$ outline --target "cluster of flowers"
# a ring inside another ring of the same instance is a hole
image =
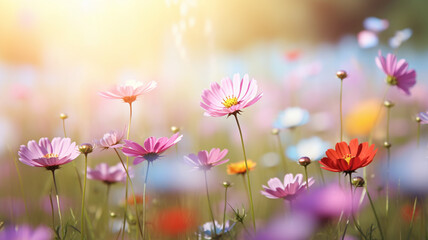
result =
[[[246,159],[244,143],[238,119],[243,110],[259,101],[263,94],[258,92],[257,82],[246,75],[242,77],[238,74],[234,74],[233,79],[227,78],[223,79],[220,84],[215,82],[211,84],[210,88],[203,91],[200,105],[205,111],[204,115],[214,117],[231,116],[235,118],[240,133],[244,155],[244,161],[230,164],[227,169],[229,174],[241,174],[246,175],[249,193],[249,201],[253,209],[249,171],[255,167],[255,163]],[[121,162],[111,167],[102,162],[93,169],[87,168],[87,178],[101,181],[108,185],[120,182],[126,182],[126,188],[133,175],[130,167],[122,161],[119,151],[128,157],[132,157],[134,166],[147,160],[147,180],[149,164],[160,158],[162,154],[179,142],[184,136],[177,132],[170,137],[148,137],[142,144],[129,140],[129,125],[128,135],[125,140],[125,131],[110,131],[94,144],[96,148],[104,150],[110,149],[115,151]],[[336,144],[335,149],[326,149],[326,144],[319,139],[305,139],[302,144],[313,145],[313,141],[320,141],[324,144],[312,155],[306,151],[307,147],[293,146],[287,152],[288,156],[299,161],[301,165],[305,167],[313,160],[319,160],[321,151],[326,156],[320,159],[321,168],[333,172],[340,172],[351,176],[357,169],[368,166],[373,160],[377,152],[374,145],[367,142],[359,143],[358,139],[353,139],[349,143],[341,141]],[[92,152],[93,148],[92,144],[83,144],[79,146],[69,138],[54,137],[51,142],[48,138],[41,138],[38,143],[34,140],[29,141],[27,145],[21,145],[18,153],[20,161],[28,166],[43,167],[52,172],[55,187],[55,172],[61,165],[71,162],[81,154],[87,155]],[[289,173],[284,176],[283,182],[277,178],[271,178],[260,193],[270,199],[283,199],[292,202],[314,184],[314,179],[306,176],[306,182],[303,175]],[[380,52],[375,64],[387,74],[386,82],[390,85],[396,86],[406,94],[410,96],[410,88],[416,84],[416,70],[408,70],[408,65],[404,59],[397,61],[396,55],[388,54],[385,59]],[[211,150],[201,150],[196,154],[192,153],[184,157],[184,161],[195,169],[203,171],[207,182],[207,172],[214,167],[229,162],[226,158],[229,149],[212,148]],[[124,85],[120,85],[110,91],[99,93],[103,97],[111,99],[120,99],[129,104],[132,110],[132,104],[139,96],[152,90],[156,87],[156,82],[151,82],[144,84],[137,82],[131,82]],[[307,111],[297,108],[290,108],[281,112],[273,127],[280,129],[285,128],[292,129],[305,123],[310,119]],[[226,234],[236,225],[224,219],[222,224],[217,223],[210,209],[211,221],[203,224],[197,234],[205,238],[219,238],[222,234]],[[21,227],[14,231],[9,229],[0,233],[13,239],[19,229],[23,229],[22,234],[29,234],[29,227]],[[419,114],[420,123],[428,123],[428,113],[423,112]],[[46,233],[40,229],[35,229],[38,234],[44,237],[30,239],[46,239]],[[312,214],[322,215],[320,207],[314,206]],[[141,234],[144,239],[145,233],[145,205],[144,207],[144,219]],[[310,198],[323,196],[315,191],[306,196]],[[302,201],[297,202],[297,207],[305,202],[307,198],[302,197]],[[255,216],[252,208],[252,218],[255,230]],[[210,207],[209,191],[207,187],[208,203]],[[265,232],[261,231],[260,236],[264,236]],[[147,199],[143,195],[143,203]],[[82,239],[84,233],[82,224]],[[82,203],[82,217],[84,206]]]

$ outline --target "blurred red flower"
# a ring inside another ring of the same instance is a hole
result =
[[[154,226],[157,231],[163,235],[172,237],[177,236],[184,234],[190,230],[196,229],[196,222],[194,213],[190,210],[182,208],[176,207],[171,207],[166,209],[161,210],[155,215],[157,215],[154,222],[155,224]]]

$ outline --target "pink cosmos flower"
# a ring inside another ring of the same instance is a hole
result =
[[[213,167],[227,162],[230,160],[228,159],[223,159],[228,152],[227,148],[221,151],[219,148],[214,148],[209,151],[203,150],[205,151],[200,151],[199,150],[198,155],[192,154],[189,155],[184,157],[185,160],[196,169],[205,170],[209,170]]]
[[[59,168],[59,166],[67,163],[75,159],[80,153],[75,142],[71,142],[71,138],[64,138],[56,137],[50,142],[48,138],[41,138],[38,144],[33,140],[29,141],[27,145],[21,145],[18,153],[19,155],[19,160],[23,163],[30,166],[39,167],[44,167],[49,170],[55,170]]]
[[[102,163],[98,165],[93,169],[92,169],[88,167],[88,171],[87,173],[88,179],[98,180],[103,182],[107,184],[112,184],[118,182],[122,182],[126,180],[127,175],[121,163],[119,163],[115,165],[110,167],[107,163]],[[128,169],[129,173],[130,171],[130,175],[132,178],[131,170],[132,169]]]
[[[125,134],[125,131],[117,131],[113,130],[109,132],[104,134],[102,138],[100,140],[96,141],[96,146],[97,146],[103,149],[115,148],[119,148],[123,146],[122,140]]]
[[[128,140],[124,140],[125,144],[121,151],[127,156],[131,157],[135,157],[134,161],[134,165],[138,164],[146,160],[150,162],[155,160],[166,150],[174,145],[181,140],[182,136],[177,135],[180,133],[176,133],[170,138],[164,137],[157,139],[154,137],[150,137],[144,141],[144,147],[135,142]]]
[[[414,69],[408,70],[408,63],[403,59],[399,60],[399,62],[394,54],[388,54],[385,59],[382,55],[380,50],[379,52],[379,56],[375,59],[377,66],[387,74],[386,82],[391,85],[396,86],[409,96],[410,94],[410,88],[416,84],[416,73]]]
[[[262,97],[262,93],[258,94],[257,91],[257,82],[253,79],[249,80],[249,77],[246,73],[242,79],[239,74],[235,74],[232,81],[229,77],[222,79],[221,85],[216,82],[211,83],[211,89],[204,90],[201,96],[202,98],[200,105],[205,111],[204,116],[220,117],[226,115],[231,115],[239,113],[243,109],[252,105],[258,101]]]
[[[286,200],[294,200],[297,195],[306,190],[307,182],[302,182],[303,176],[302,174],[297,174],[293,179],[293,174],[286,174],[284,178],[283,184],[278,178],[271,178],[268,182],[268,187],[263,184],[264,191],[261,191],[261,193],[268,198],[275,199],[282,198]],[[310,187],[314,183],[314,179],[309,177],[308,181]]]
[[[150,82],[146,84],[142,84],[144,83],[133,80],[131,81],[125,82],[127,83],[120,85],[118,85],[113,89],[109,91],[101,92],[98,93],[103,97],[109,99],[121,99],[125,102],[130,104],[135,101],[138,96],[150,91],[154,89],[157,85],[158,84],[154,81],[150,81]]]

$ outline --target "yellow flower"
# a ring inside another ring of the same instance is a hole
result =
[[[227,172],[229,175],[238,174],[245,174],[246,172],[246,170],[245,161],[240,161],[242,162],[232,163],[227,165]],[[248,168],[250,171],[254,169],[256,165],[256,163],[249,159],[247,161]]]
[[[376,122],[376,118],[379,112],[380,104],[378,100],[367,100],[362,102],[353,109],[345,118],[345,133],[354,136],[361,136],[368,135],[373,127],[374,127]],[[379,114],[377,121],[381,123],[384,114]]]

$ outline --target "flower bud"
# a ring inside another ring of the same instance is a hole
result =
[[[388,149],[389,148],[392,146],[391,143],[390,143],[386,141],[384,143],[384,147]]]
[[[110,212],[110,217],[115,218],[117,216],[115,212]]]
[[[279,129],[275,128],[274,127],[271,131],[272,134],[274,135],[278,135],[279,133]]]
[[[93,146],[89,143],[84,143],[82,144],[78,147],[78,148],[80,152],[86,155],[92,152],[93,150]]]
[[[222,183],[225,188],[227,188],[231,186],[231,183],[229,181],[225,181]]]
[[[354,185],[356,187],[363,187],[365,183],[365,181],[362,177],[358,176],[353,178],[352,177],[351,183],[352,181],[352,185]]]
[[[419,123],[422,121],[420,117],[418,116],[416,116],[415,119],[416,122]]]
[[[64,113],[61,113],[60,115],[60,119],[64,120],[68,118],[68,115]]]
[[[176,133],[180,131],[180,129],[179,128],[175,126],[171,126],[170,130],[175,134]]]
[[[388,108],[390,108],[394,106],[395,104],[392,102],[388,100],[387,100],[385,101],[384,102],[384,106]]]
[[[305,167],[311,163],[311,159],[308,157],[301,157],[298,161],[298,162],[300,165]]]
[[[342,70],[340,70],[336,72],[336,76],[340,79],[342,80],[346,78],[348,77],[346,76],[348,76],[346,71]]]

